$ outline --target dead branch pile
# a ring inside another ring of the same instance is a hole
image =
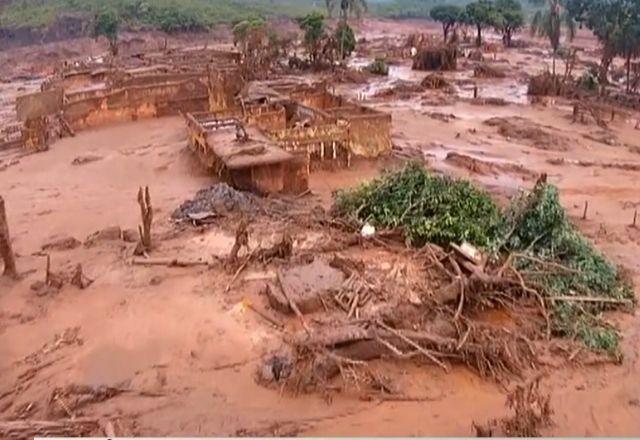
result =
[[[474,68],[474,77],[479,78],[506,78],[506,73],[503,69],[492,66],[486,63],[479,63]]]
[[[457,66],[457,48],[454,46],[430,46],[419,49],[413,60],[412,70],[437,70],[441,71],[452,70],[456,70]]]
[[[539,75],[529,77],[528,91],[528,95],[533,96],[561,96],[570,98],[579,97],[579,93],[578,89],[570,79],[561,77],[559,74],[555,76],[548,72],[546,72]]]
[[[15,440],[32,439],[35,437],[83,437],[95,435],[100,433],[100,428],[99,423],[96,419],[76,418],[51,421],[18,420],[12,421],[0,421],[0,438]]]
[[[511,437],[525,437],[529,438],[541,436],[541,429],[551,426],[553,413],[550,403],[550,395],[541,393],[540,386],[541,377],[539,376],[524,384],[518,385],[507,397],[506,406],[513,411],[513,415],[497,420],[492,420],[485,426],[474,424],[479,437],[496,437],[500,436]]]
[[[421,86],[427,89],[433,90],[434,89],[440,89],[446,91],[452,91],[453,87],[451,83],[445,79],[442,75],[434,73],[426,76],[421,82]]]

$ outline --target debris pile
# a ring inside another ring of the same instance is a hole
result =
[[[503,69],[492,66],[486,63],[481,63],[476,65],[473,72],[473,76],[477,78],[506,78],[506,73]]]
[[[427,89],[439,89],[447,91],[452,91],[453,87],[450,82],[446,80],[443,76],[439,74],[434,73],[426,76],[421,82],[421,86]]]
[[[376,231],[367,238],[377,249],[377,254],[334,255],[328,266],[342,271],[343,277],[333,272],[324,285],[311,289],[286,279],[297,271],[327,272],[327,262],[322,260],[284,272],[278,270],[278,285],[270,284],[265,292],[273,309],[286,314],[295,313],[303,328],[285,337],[285,346],[265,357],[258,371],[258,380],[264,385],[284,387],[295,393],[343,389],[331,381],[340,376],[343,386],[372,389],[387,395],[395,392],[368,363],[379,358],[408,359],[448,370],[451,364],[464,364],[482,377],[502,381],[524,376],[528,371],[537,369],[540,344],[554,335],[579,341],[598,355],[619,356],[617,330],[601,320],[601,311],[633,305],[633,294],[623,275],[569,224],[554,187],[542,175],[531,192],[523,193],[502,211],[487,195],[467,182],[431,175],[415,163],[400,171],[388,174],[355,190],[337,193],[336,223],[359,230],[363,224]],[[542,398],[536,386],[518,388],[509,401],[517,414],[500,425],[510,435],[533,434],[550,419],[549,398]],[[382,238],[397,235],[398,230],[413,249],[402,249]],[[489,310],[509,317],[498,322],[483,317]],[[381,267],[380,261],[394,261],[391,269]]]
[[[540,125],[523,117],[513,116],[511,117],[494,117],[484,121],[485,125],[498,128],[498,133],[504,137],[510,140],[514,139],[524,141],[536,148],[544,150],[561,151],[566,151],[571,141],[559,134],[553,134],[546,130]]]
[[[257,209],[256,197],[249,193],[237,190],[233,188],[225,183],[219,183],[198,191],[193,199],[183,202],[172,214],[173,220],[191,221],[193,217],[209,213],[213,215],[235,211],[247,213],[254,213]]]
[[[414,246],[435,243],[446,247],[468,242],[483,249],[493,256],[488,261],[501,261],[496,278],[486,276],[495,263],[488,262],[481,272],[472,271],[466,282],[473,284],[475,280],[509,289],[514,286],[504,277],[507,272],[517,277],[516,282],[528,296],[533,296],[541,302],[541,312],[547,322],[547,332],[581,340],[587,347],[617,355],[619,335],[617,331],[602,321],[599,314],[606,309],[633,306],[634,296],[624,272],[617,268],[592,246],[570,223],[559,201],[557,189],[546,183],[546,175],[540,178],[531,192],[523,193],[514,199],[503,212],[487,195],[467,182],[429,174],[416,163],[399,172],[390,174],[351,191],[337,193],[337,210],[340,215],[360,223],[368,222],[378,228],[401,229],[408,243]],[[508,298],[514,299],[512,290]]]
[[[531,96],[553,96],[576,97],[578,92],[573,82],[565,78],[558,75],[554,75],[549,72],[545,72],[535,76],[531,76],[529,79],[528,89],[527,93]]]
[[[439,70],[443,71],[450,70],[456,70],[457,66],[457,48],[454,46],[430,46],[419,49],[413,60],[412,70]]]

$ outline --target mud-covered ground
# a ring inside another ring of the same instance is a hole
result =
[[[22,157],[17,151],[0,152],[0,193],[5,199],[21,281],[0,280],[0,421],[19,418],[43,420],[67,411],[55,397],[54,389],[72,384],[124,388],[129,391],[78,406],[73,415],[113,419],[117,434],[172,435],[473,435],[472,422],[482,422],[505,415],[505,387],[483,379],[462,366],[447,373],[436,367],[378,360],[374,363],[405,395],[422,396],[421,401],[366,401],[356,388],[326,396],[314,394],[295,396],[259,385],[254,378],[262,355],[280,344],[281,335],[247,306],[248,301],[264,307],[257,281],[267,276],[259,265],[249,267],[227,292],[232,276],[220,266],[176,268],[131,265],[132,244],[117,234],[83,244],[92,233],[117,225],[123,230],[136,229],[140,214],[136,199],[138,186],[149,185],[155,212],[153,258],[210,259],[227,255],[234,241],[235,221],[224,217],[205,227],[175,226],[169,216],[182,202],[213,182],[187,153],[184,122],[178,117],[141,121],[93,130],[55,142],[47,152]],[[617,117],[605,130],[594,124],[572,123],[572,107],[565,101],[529,104],[521,73],[536,73],[549,61],[545,44],[534,41],[531,47],[488,55],[489,62],[508,68],[507,78],[478,80],[480,97],[502,98],[505,105],[479,104],[468,99],[473,62],[446,76],[457,87],[453,95],[430,90],[376,97],[377,91],[397,85],[398,79],[418,84],[428,73],[411,72],[408,59],[393,65],[389,79],[370,78],[367,84],[339,84],[337,90],[393,114],[393,138],[399,158],[357,163],[349,170],[316,172],[311,175],[311,196],[288,202],[288,210],[304,210],[316,204],[329,207],[333,190],[354,185],[411,156],[424,158],[431,169],[474,180],[498,195],[510,195],[533,184],[538,173],[548,173],[549,181],[560,188],[563,205],[581,230],[616,262],[629,268],[637,280],[639,272],[640,232],[630,225],[640,201],[640,148],[635,113]],[[542,387],[551,394],[554,424],[543,433],[553,435],[640,435],[639,318],[637,313],[608,316],[623,328],[623,363],[583,364],[552,356],[544,361]],[[294,236],[294,252],[311,248],[326,240],[323,230],[313,230],[300,216],[284,216],[267,223],[250,224],[252,245],[271,243],[286,230]],[[40,254],[45,244],[70,236],[81,242],[49,250],[53,271],[70,272],[78,262],[93,283],[84,290],[66,284],[57,293],[33,291],[29,286],[44,278],[45,260]],[[370,43],[419,30],[437,33],[437,27],[418,22],[365,21],[359,25]],[[596,47],[595,39],[583,34],[576,42],[591,51]],[[96,159],[80,165],[72,164],[81,155]],[[588,205],[587,219],[582,219],[585,201]],[[293,318],[287,327],[299,325]]]

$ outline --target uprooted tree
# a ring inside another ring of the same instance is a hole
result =
[[[4,268],[3,275],[8,276],[13,278],[17,277],[17,272],[14,253],[13,252],[11,244],[8,224],[6,214],[4,198],[0,195],[0,256],[3,260],[4,264]]]

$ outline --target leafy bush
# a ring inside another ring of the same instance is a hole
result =
[[[389,68],[388,64],[386,60],[382,58],[376,58],[372,63],[367,66],[367,70],[371,73],[376,75],[387,76],[389,73]]]

